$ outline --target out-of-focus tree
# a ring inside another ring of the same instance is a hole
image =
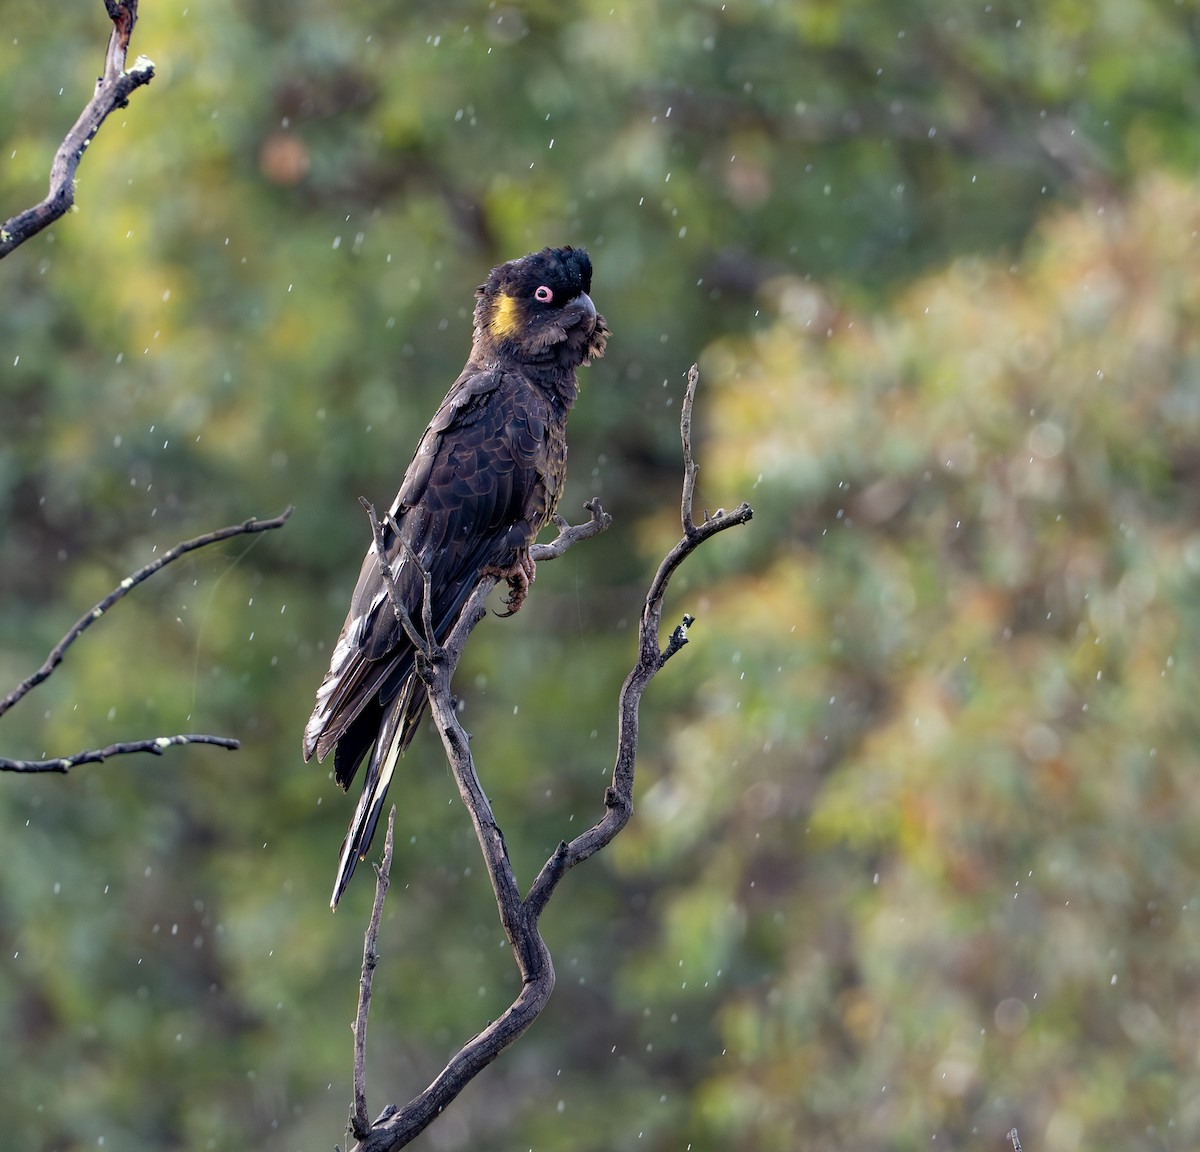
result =
[[[1200,808],[1195,697],[1200,688],[1200,511],[1194,482],[1200,443],[1200,199],[1189,185],[1157,176],[1123,200],[1051,216],[1014,264],[968,257],[907,287],[884,316],[841,309],[806,282],[783,276],[766,291],[772,324],[754,337],[719,341],[708,349],[709,372],[725,380],[714,485],[758,483],[759,501],[784,542],[739,541],[747,569],[712,596],[738,623],[709,648],[710,677],[670,744],[670,767],[642,805],[642,866],[676,868],[685,880],[661,894],[666,939],[647,947],[639,982],[648,1001],[680,995],[673,971],[652,956],[721,957],[729,990],[712,995],[723,1054],[694,1098],[693,1118],[715,1141],[739,1148],[993,1146],[1014,1122],[1040,1147],[1186,1147],[1200,1138],[1193,1081],[1200,1015],[1200,981],[1192,965]],[[727,851],[711,852],[716,828]]]
[[[998,1147],[1014,1123],[1030,1149],[1190,1147],[1196,1140],[1190,811],[1196,385],[1193,196],[1171,176],[1196,166],[1197,16],[1184,4],[1019,5],[767,3],[241,4],[147,3],[137,43],[159,68],[153,87],[98,135],[81,170],[76,211],[3,262],[0,301],[0,684],[18,681],[87,604],[164,546],[206,527],[297,505],[287,531],[232,555],[197,557],[101,627],[33,709],[7,715],[0,739],[11,756],[103,742],[110,728],[232,731],[244,750],[1,784],[0,1111],[14,1147],[328,1147],[345,1120],[350,1022],[369,884],[331,918],[323,905],[347,804],[321,772],[300,766],[297,740],[367,539],[356,496],[390,500],[418,432],[464,359],[473,287],[493,262],[546,243],[586,243],[614,337],[573,415],[566,510],[600,494],[615,529],[543,573],[521,617],[479,627],[458,681],[519,873],[594,813],[644,579],[672,532],[681,373],[700,354],[709,390],[700,497],[753,501],[756,525],[699,560],[676,602],[699,617],[682,676],[646,701],[640,804],[613,860],[570,878],[544,926],[561,974],[547,1016],[429,1131],[430,1147],[645,1148]],[[373,1013],[374,1083],[421,1084],[478,1024],[480,1007],[508,1003],[512,981],[467,824],[432,743],[422,737],[405,763],[393,884]],[[0,202],[17,208],[42,196],[48,160],[93,85],[104,14],[9,5],[0,44]]]

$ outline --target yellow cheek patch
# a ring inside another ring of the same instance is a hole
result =
[[[513,296],[503,294],[498,297],[494,313],[489,326],[491,334],[495,339],[500,340],[514,336],[520,327],[520,320],[518,302]]]

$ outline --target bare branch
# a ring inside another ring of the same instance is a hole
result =
[[[360,504],[367,513],[372,529],[375,550],[378,557],[378,565],[395,617],[416,650],[423,651],[427,646],[427,642],[418,632],[399,594],[391,564],[387,561],[387,550],[383,532],[383,528],[373,504],[364,497],[360,497]]]
[[[562,516],[555,514],[554,522],[560,533],[555,539],[545,544],[536,544],[531,547],[530,554],[535,562],[556,559],[562,555],[575,544],[598,535],[611,525],[611,517],[602,507],[596,498],[585,503],[584,507],[590,514],[590,519],[578,525],[571,526]]]
[[[450,688],[452,676],[472,628],[487,613],[483,604],[498,578],[489,576],[478,586],[444,644],[444,659],[427,666],[431,713],[441,735],[455,780],[472,820],[497,901],[500,918],[521,976],[522,990],[505,1012],[459,1050],[446,1067],[423,1092],[402,1108],[386,1110],[356,1147],[356,1152],[379,1152],[401,1148],[410,1142],[452,1102],[466,1084],[524,1032],[546,1005],[554,985],[554,972],[550,954],[538,931],[536,917],[529,916],[524,908],[502,834],[476,774],[466,734],[458,720]]]
[[[85,151],[110,113],[116,109],[126,107],[131,93],[141,86],[149,83],[155,73],[155,64],[141,55],[127,71],[125,66],[128,47],[137,16],[138,0],[105,0],[105,7],[113,26],[106,52],[103,75],[98,79],[95,94],[57,150],[51,166],[48,194],[41,202],[6,221],[0,228],[0,259],[61,217],[73,207],[75,195],[75,174]]]
[[[80,618],[53,648],[40,668],[25,679],[0,701],[0,717],[52,674],[62,661],[66,652],[79,637],[130,591],[167,565],[189,552],[235,536],[253,534],[281,527],[293,513],[289,505],[279,516],[266,520],[250,519],[240,524],[216,530],[177,544],[150,563],[123,579],[117,587]],[[31,761],[0,758],[0,770],[24,773],[51,772],[65,773],[77,765],[101,762],[113,756],[144,752],[159,755],[168,747],[189,744],[209,744],[236,750],[241,744],[234,738],[197,734],[186,734],[112,744],[105,748],[86,750],[67,757]]]
[[[698,466],[695,462],[692,450],[691,433],[694,398],[699,379],[698,365],[694,363],[687,372],[687,384],[684,401],[681,410],[681,419],[680,423],[684,469],[681,505],[681,518],[684,534],[689,537],[693,535],[696,529],[693,514],[694,493]]]
[[[693,365],[680,418],[685,468],[682,513],[684,536],[664,558],[647,593],[640,622],[637,659],[620,693],[617,755],[611,782],[604,795],[605,813],[598,822],[568,843],[559,843],[522,900],[501,832],[477,776],[467,734],[460,724],[451,691],[451,680],[471,631],[486,613],[485,600],[499,578],[493,575],[482,578],[444,642],[441,659],[420,669],[428,689],[430,708],[461,795],[471,817],[497,901],[498,912],[522,979],[521,992],[506,1011],[460,1049],[439,1076],[405,1107],[385,1109],[366,1134],[354,1133],[359,1141],[353,1152],[392,1152],[410,1143],[458,1094],[476,1074],[525,1031],[547,1003],[555,982],[553,961],[537,924],[559,881],[569,869],[607,845],[631,817],[640,700],[647,686],[666,661],[684,646],[694,618],[685,614],[662,650],[658,644],[663,602],[672,573],[700,544],[722,530],[747,522],[754,514],[747,503],[729,513],[720,510],[697,526],[692,515],[696,471],[691,442],[691,416],[699,372]],[[601,532],[610,520],[595,500],[587,505],[592,520],[574,528],[557,519],[559,538],[532,551],[536,560],[553,559],[579,540]]]
[[[646,606],[657,603],[661,610],[661,602],[671,576],[686,557],[707,538],[737,524],[743,524],[752,518],[753,510],[745,501],[730,513],[721,508],[711,517],[705,512],[703,522],[697,525],[694,516],[694,494],[698,466],[695,462],[692,441],[692,414],[699,377],[698,365],[693,364],[687,373],[687,386],[681,410],[680,425],[684,471],[681,516],[684,537],[663,560],[647,595]],[[674,654],[672,649],[662,660]]]
[[[86,750],[68,757],[45,760],[18,760],[0,757],[0,770],[21,773],[56,773],[65,774],[78,765],[102,762],[114,756],[141,753],[161,755],[167,747],[194,744],[208,744],[232,750],[240,748],[240,743],[237,739],[203,734],[182,734],[128,742],[115,743],[101,749]]]
[[[390,810],[381,864],[376,867],[377,880],[375,896],[370,920],[365,936],[357,1015],[353,1026],[354,1048],[353,1104],[350,1115],[349,1131],[359,1141],[369,1134],[371,1128],[367,1110],[365,1087],[366,1034],[374,971],[378,961],[377,940],[384,902],[389,885],[394,843],[394,828],[396,809],[394,804]],[[371,509],[373,524],[378,524]]]
[[[431,572],[422,566],[407,537],[401,534],[392,514],[388,512],[388,519],[410,562],[414,564],[421,574],[423,585],[422,616],[422,626],[424,630],[425,643],[416,645],[418,652],[429,658],[436,644],[436,639],[432,616],[432,579]]]
[[[683,561],[711,536],[752,519],[753,509],[745,502],[729,514],[722,509],[696,526],[692,514],[696,468],[692,455],[691,432],[693,406],[699,375],[695,364],[688,373],[688,385],[681,411],[681,436],[685,466],[682,512],[684,535],[662,561],[652,581],[643,606],[639,628],[637,661],[623,684],[619,698],[617,752],[611,783],[604,796],[605,814],[601,820],[566,844],[560,845],[543,866],[524,902],[535,916],[539,915],[562,877],[570,869],[607,845],[627,822],[632,813],[634,770],[637,749],[640,701],[648,685],[665,663],[688,642],[688,630],[696,619],[686,614],[673,632],[665,649],[660,650],[659,643],[663,603],[670,578]]]
[[[293,508],[289,506],[279,516],[266,520],[250,519],[242,523],[217,530],[177,544],[155,560],[123,579],[119,585],[78,620],[50,652],[42,666],[0,701],[0,718],[31,690],[48,678],[62,661],[67,649],[92,625],[131,590],[186,553],[235,536],[257,533],[281,527],[292,514]]]
[[[544,1007],[553,988],[554,974],[550,953],[537,931],[536,920],[526,917],[503,837],[477,776],[469,748],[469,737],[458,721],[451,690],[452,677],[474,626],[486,615],[486,599],[499,581],[497,574],[483,575],[442,646],[440,660],[423,662],[418,670],[426,679],[432,717],[440,733],[460,795],[471,816],[497,902],[500,918],[522,977],[522,992],[501,1016],[463,1046],[433,1083],[403,1108],[388,1106],[365,1135],[353,1130],[356,1152],[376,1152],[403,1147],[423,1131],[475,1076],[526,1030]],[[578,541],[592,537],[607,527],[611,519],[596,499],[586,505],[591,519],[575,527],[556,517],[559,533],[553,542],[530,549],[536,559],[555,559]]]

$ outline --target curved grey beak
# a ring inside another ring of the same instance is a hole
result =
[[[585,292],[578,295],[564,306],[562,310],[564,315],[572,317],[570,322],[571,326],[583,321],[594,322],[597,316],[597,311],[589,295]]]

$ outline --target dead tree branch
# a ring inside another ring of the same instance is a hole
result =
[[[369,1135],[370,1127],[365,1092],[366,1033],[374,970],[378,962],[377,939],[386,893],[389,886],[394,844],[394,827],[396,810],[394,804],[389,813],[382,862],[376,869],[376,891],[370,921],[365,937],[358,1010],[353,1028],[354,1045],[353,1103],[350,1115],[350,1130],[357,1140]]]
[[[177,544],[128,577],[80,618],[54,647],[40,667],[0,700],[0,717],[51,675],[62,662],[67,651],[80,636],[130,591],[163,568],[187,553],[232,537],[259,533],[281,527],[293,513],[290,505],[279,516],[265,520],[252,518],[242,523],[216,530]],[[86,750],[67,757],[33,761],[0,758],[0,770],[24,773],[47,772],[65,773],[79,764],[101,762],[113,756],[143,752],[159,755],[170,746],[203,743],[233,749],[239,748],[239,742],[232,738],[195,734],[164,737],[114,744],[102,749]]]
[[[477,776],[466,733],[459,723],[450,683],[471,631],[486,613],[485,600],[497,581],[491,576],[480,582],[449,635],[436,647],[433,636],[426,639],[438,656],[422,670],[429,691],[430,707],[457,785],[472,820],[496,898],[499,915],[521,977],[521,991],[507,1010],[464,1045],[423,1092],[401,1108],[390,1104],[364,1133],[353,1123],[354,1152],[392,1152],[407,1145],[452,1102],[470,1080],[525,1031],[547,1003],[555,982],[552,958],[539,930],[538,920],[565,873],[609,843],[631,817],[640,701],[647,686],[666,661],[687,642],[687,630],[694,618],[685,614],[662,648],[659,640],[664,599],[672,573],[699,545],[720,531],[750,521],[753,511],[745,502],[730,513],[720,510],[697,525],[692,512],[697,467],[692,454],[691,421],[699,370],[692,366],[680,421],[685,470],[682,506],[683,537],[664,558],[650,586],[641,614],[637,659],[621,690],[616,760],[611,782],[604,795],[605,813],[591,828],[558,847],[544,865],[523,899],[499,828]],[[601,532],[610,519],[595,500],[587,504],[592,520],[573,528],[556,518],[561,533],[553,543],[534,549],[535,560],[558,557],[572,544]],[[364,1030],[370,989],[358,1007]],[[356,1097],[353,1115],[356,1121],[363,1115]]]
[[[125,67],[128,47],[137,18],[138,0],[105,0],[105,7],[113,26],[106,52],[103,73],[98,79],[94,95],[60,145],[52,162],[47,196],[39,203],[0,224],[0,259],[60,218],[73,207],[75,196],[75,175],[84,153],[110,113],[117,109],[126,107],[131,93],[141,86],[149,83],[155,73],[155,63],[140,55],[129,69]]]
[[[373,505],[364,496],[359,501],[370,519],[376,556],[380,557],[379,568],[395,617],[416,651],[423,652],[428,643],[417,630],[400,597],[391,565],[386,562],[387,548],[383,526]],[[430,578],[428,572],[422,569],[406,540],[397,533],[397,537],[408,552],[409,557],[423,574],[425,582],[424,612],[428,615],[430,598]],[[432,629],[431,622],[427,627],[427,635]],[[388,523],[393,523],[389,514]]]
[[[19,773],[57,773],[66,774],[71,768],[88,763],[98,763],[115,756],[139,753],[161,755],[167,747],[191,744],[208,744],[232,750],[240,748],[240,742],[234,738],[200,734],[180,734],[135,741],[114,743],[104,748],[85,750],[68,757],[43,760],[19,760],[0,757],[0,771],[9,771]]]

